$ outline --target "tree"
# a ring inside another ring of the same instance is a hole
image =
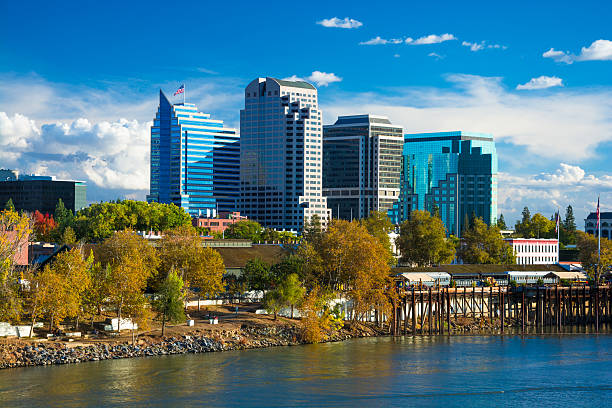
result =
[[[560,237],[563,244],[568,245],[572,245],[576,244],[576,229],[575,219],[572,206],[568,205],[567,210],[566,208],[565,218],[561,225]]]
[[[292,273],[284,278],[281,282],[277,289],[280,294],[280,298],[283,306],[291,306],[291,318],[293,318],[294,312],[294,306],[299,305],[302,300],[305,291],[300,282],[298,274]]]
[[[530,238],[532,233],[531,222],[531,215],[529,210],[527,206],[522,210],[522,217],[521,221],[517,221],[515,225],[515,232],[519,235],[526,238]]]
[[[42,241],[51,241],[51,232],[58,226],[54,219],[53,215],[45,214],[44,215],[37,210],[33,213],[34,225],[34,229],[35,235],[37,240]]]
[[[415,210],[411,213],[411,217],[400,225],[400,234],[396,243],[400,249],[401,257],[401,261],[422,266],[437,264],[449,263],[454,259],[455,253],[455,249],[451,241],[446,239],[446,232],[441,218],[433,217],[426,211]]]
[[[77,239],[74,231],[71,226],[67,226],[64,231],[62,235],[62,243],[68,245],[74,245],[77,243]]]
[[[7,202],[5,203],[4,210],[9,211],[15,211],[15,207],[13,203],[12,198],[9,198]]]
[[[515,256],[512,247],[503,240],[498,226],[488,226],[479,218],[475,218],[473,227],[464,232],[461,243],[458,250],[458,255],[465,263],[472,264],[515,264]]]
[[[108,282],[109,301],[115,306],[119,323],[124,314],[137,317],[146,315],[147,300],[143,293],[149,279],[153,277],[159,265],[159,260],[154,248],[143,239],[130,230],[124,230],[116,233],[102,243],[99,248],[99,257],[102,267],[108,267],[110,271]]]
[[[530,224],[531,227],[530,236],[537,238],[543,237],[549,237],[554,231],[555,226],[554,222],[545,217],[539,213],[535,213],[531,219]]]
[[[271,290],[266,292],[263,297],[263,305],[268,313],[273,313],[274,317],[274,320],[277,320],[277,313],[281,310],[283,306],[283,302],[281,293],[277,289]]]
[[[10,210],[4,210],[0,212],[0,321],[15,321],[19,319],[22,308],[22,298],[20,290],[20,280],[21,276],[16,267],[16,260],[22,254],[24,250],[27,251],[27,243],[32,232],[32,220],[25,215],[21,215],[14,211]]]
[[[395,265],[395,259],[393,255],[389,234],[393,231],[395,227],[385,212],[379,211],[372,211],[369,217],[361,220],[360,224],[364,226],[371,235],[378,239],[385,249],[387,249],[389,253],[389,261],[391,265]]]
[[[31,301],[32,307],[31,311],[32,331],[37,317],[42,314],[49,318],[49,330],[53,327],[55,322],[61,321],[67,317],[77,318],[82,310],[83,296],[91,282],[88,271],[90,266],[83,256],[79,248],[74,248],[58,254],[51,265],[47,264],[43,270],[30,286],[34,286],[33,296]]]
[[[593,235],[585,233],[581,231],[577,231],[577,244],[579,251],[579,259],[585,269],[587,269],[596,282],[599,282],[600,273],[609,270],[612,265],[612,241],[605,238],[601,238],[601,259],[598,258],[598,238]]]
[[[301,319],[301,336],[303,341],[307,343],[319,343],[324,339],[325,331],[329,330],[331,325],[329,314],[324,313],[326,304],[330,296],[326,291],[318,286],[314,286],[305,297],[300,307]]]
[[[174,323],[179,322],[185,319],[184,308],[183,280],[178,275],[175,270],[171,270],[162,283],[156,297],[154,304],[155,309],[161,314],[162,326],[162,338],[165,333],[165,327],[166,321]]]
[[[323,235],[323,230],[320,217],[316,214],[315,214],[305,220],[302,235],[304,240],[310,243],[316,247],[319,245]]]
[[[247,239],[253,241],[258,241],[261,239],[261,235],[264,231],[260,224],[255,221],[251,220],[243,220],[236,223],[231,224],[225,231],[225,238],[234,239]]]
[[[246,284],[246,285],[249,290],[264,291],[270,288],[273,281],[270,265],[269,265],[260,258],[257,257],[246,262],[241,278]]]
[[[500,214],[500,216],[497,221],[497,225],[500,229],[501,230],[507,230],[507,227],[503,214]]]

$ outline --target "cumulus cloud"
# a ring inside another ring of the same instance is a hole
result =
[[[293,75],[289,77],[283,78],[284,80],[293,81],[309,81],[314,83],[318,86],[328,86],[330,83],[343,81],[342,78],[337,76],[333,73],[327,73],[319,71],[313,71],[312,74],[305,78],[300,77],[296,75]]]
[[[427,55],[434,58],[437,60],[443,59],[445,57],[441,55],[434,52],[432,52]]]
[[[555,212],[558,208],[562,210],[568,205],[572,205],[576,214],[578,227],[583,226],[580,219],[585,218],[588,213],[595,210],[597,196],[601,195],[603,203],[612,201],[612,175],[599,175],[590,174],[579,166],[560,162],[559,168],[551,172],[544,172],[525,176],[521,176],[507,172],[499,172],[498,177],[499,191],[498,195],[499,211],[505,214],[513,214],[517,219],[524,206],[528,206],[532,211],[542,212],[547,215]]]
[[[544,89],[552,87],[563,86],[563,82],[562,79],[554,76],[550,77],[551,76],[541,76],[536,78],[532,78],[528,83],[522,84],[517,85],[516,90],[533,90]]]
[[[423,45],[441,43],[446,41],[457,40],[457,39],[453,34],[445,33],[446,34],[437,35],[433,34],[426,36],[421,37],[415,40],[408,38],[404,41],[408,44],[415,45]]]
[[[580,54],[576,55],[571,54],[569,51],[561,51],[551,48],[542,54],[544,58],[550,58],[557,62],[562,62],[567,64],[571,64],[576,61],[608,61],[612,60],[612,41],[608,40],[600,39],[593,42],[590,46],[581,48]]]
[[[340,28],[349,29],[361,27],[363,23],[357,20],[347,17],[343,19],[338,18],[334,17],[329,19],[324,19],[316,23],[329,28]]]
[[[485,49],[503,49],[503,50],[507,49],[507,46],[505,46],[498,44],[487,44],[486,41],[477,42],[473,42],[463,41],[461,46],[469,47],[472,52],[476,52]]]

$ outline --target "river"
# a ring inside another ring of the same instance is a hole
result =
[[[103,361],[71,365],[21,368],[0,371],[0,407],[60,406],[65,407],[100,406],[232,406],[249,407],[300,406],[401,407],[408,406],[479,407],[506,406],[603,407],[612,405],[612,335],[567,335],[412,337],[359,339],[336,343],[230,352]]]

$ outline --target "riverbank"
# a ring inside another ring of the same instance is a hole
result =
[[[0,369],[18,367],[78,363],[92,361],[178,354],[216,352],[306,344],[301,339],[300,327],[297,321],[289,319],[272,320],[267,316],[256,321],[245,321],[237,328],[238,321],[233,321],[229,328],[210,329],[196,328],[188,331],[185,327],[175,327],[172,335],[163,337],[145,334],[140,335],[132,341],[125,338],[116,340],[75,340],[71,341],[23,340],[11,339],[0,342]],[[341,341],[353,338],[379,336],[387,333],[371,325],[347,323],[342,329],[326,335],[325,342]]]

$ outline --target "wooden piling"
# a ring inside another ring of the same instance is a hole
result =
[[[412,317],[412,335],[416,335],[416,318],[417,320],[416,311],[416,301],[415,296],[416,296],[414,287],[413,286],[412,291],[411,307]]]

